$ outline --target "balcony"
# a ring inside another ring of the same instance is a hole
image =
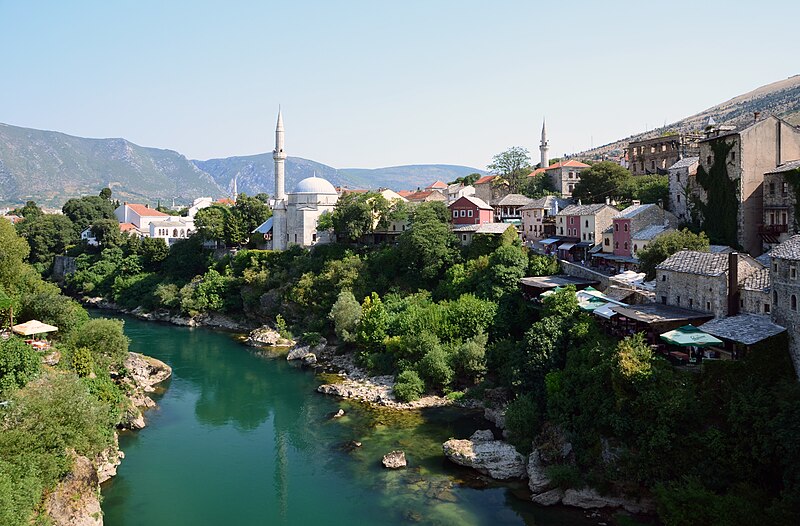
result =
[[[774,224],[770,225],[759,225],[759,233],[769,235],[777,235],[788,232],[788,225],[784,224]]]

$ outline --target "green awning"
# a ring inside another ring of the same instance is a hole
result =
[[[724,343],[721,340],[691,325],[686,325],[660,335],[661,339],[673,345],[682,346],[706,347],[714,345],[720,345]]]
[[[596,309],[609,303],[604,299],[596,297],[591,297],[587,299],[579,302],[579,306],[580,310],[587,312],[592,312]]]

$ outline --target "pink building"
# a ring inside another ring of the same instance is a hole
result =
[[[453,225],[487,224],[494,222],[493,209],[484,200],[471,196],[463,196],[458,199],[449,205]]]

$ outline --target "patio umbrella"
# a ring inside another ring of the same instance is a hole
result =
[[[660,335],[661,339],[671,344],[678,346],[691,347],[706,347],[714,345],[720,345],[724,343],[721,340],[691,325],[686,325]]]
[[[26,336],[57,331],[59,329],[54,326],[46,324],[37,320],[30,320],[30,321],[20,324],[12,326],[12,331],[20,335]]]

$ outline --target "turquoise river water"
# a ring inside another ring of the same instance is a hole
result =
[[[563,508],[540,508],[527,501],[525,483],[500,485],[449,463],[441,454],[441,443],[451,437],[462,438],[487,425],[478,413],[449,408],[407,413],[374,409],[325,396],[314,392],[323,379],[280,358],[264,356],[241,345],[230,334],[146,322],[125,318],[125,331],[131,339],[131,350],[161,359],[173,368],[173,376],[154,397],[159,405],[145,414],[149,425],[139,432],[122,434],[120,444],[126,455],[117,475],[102,487],[106,526],[295,525],[392,525],[397,524],[585,526],[592,523],[581,512]],[[393,449],[404,449],[410,466],[393,472],[380,467],[380,457]],[[335,420],[329,416],[341,407],[347,415]],[[363,442],[360,448],[347,447],[352,440]]]

